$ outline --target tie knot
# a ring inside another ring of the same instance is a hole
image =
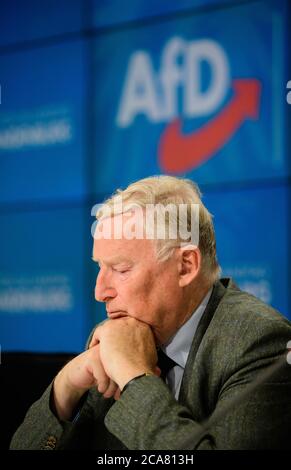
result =
[[[158,352],[158,366],[161,370],[161,377],[164,381],[168,373],[176,364],[176,362],[169,357],[160,349]]]

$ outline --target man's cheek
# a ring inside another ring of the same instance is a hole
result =
[[[148,323],[146,318],[145,307],[144,303],[140,300],[137,302],[131,303],[129,306],[128,311],[128,315],[133,318],[140,321],[147,323]],[[150,306],[147,306],[147,310],[148,308]]]

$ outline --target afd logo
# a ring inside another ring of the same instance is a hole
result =
[[[126,128],[132,125],[137,115],[143,114],[151,123],[160,123],[165,122],[166,126],[161,136],[158,151],[160,168],[164,171],[178,174],[189,171],[202,164],[217,153],[240,127],[246,119],[257,119],[259,111],[260,89],[260,82],[255,78],[231,80],[228,59],[222,47],[216,42],[210,39],[205,39],[188,42],[178,37],[174,37],[167,42],[162,52],[159,73],[155,72],[150,55],[145,51],[137,51],[131,55],[128,66],[117,114],[116,122],[119,127]],[[207,116],[216,112],[232,87],[232,97],[220,111],[202,127],[194,132],[187,134],[182,133],[183,118],[188,119]],[[211,78],[206,90],[202,87],[202,67],[206,62]],[[182,113],[177,109],[182,89]]]

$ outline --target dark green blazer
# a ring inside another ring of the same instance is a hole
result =
[[[116,402],[112,399],[104,399],[93,387],[89,392],[74,422],[60,422],[50,409],[51,385],[41,398],[31,406],[23,423],[12,438],[11,449],[166,449],[258,449],[291,448],[291,368],[287,363],[273,376],[247,396],[242,395],[250,383],[285,351],[287,342],[291,339],[291,324],[280,314],[253,296],[239,290],[230,279],[223,279],[215,284],[211,297],[197,329],[190,351],[183,378],[178,402],[174,399],[167,386],[160,378],[153,376],[143,377],[133,382]],[[207,429],[202,425],[210,416],[213,424]],[[241,397],[238,402],[223,411],[235,397]]]

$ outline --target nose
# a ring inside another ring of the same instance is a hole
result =
[[[105,269],[101,268],[97,276],[95,290],[95,297],[96,301],[102,302],[106,302],[109,300],[113,299],[117,294],[116,290],[111,284],[110,279],[110,275]]]

